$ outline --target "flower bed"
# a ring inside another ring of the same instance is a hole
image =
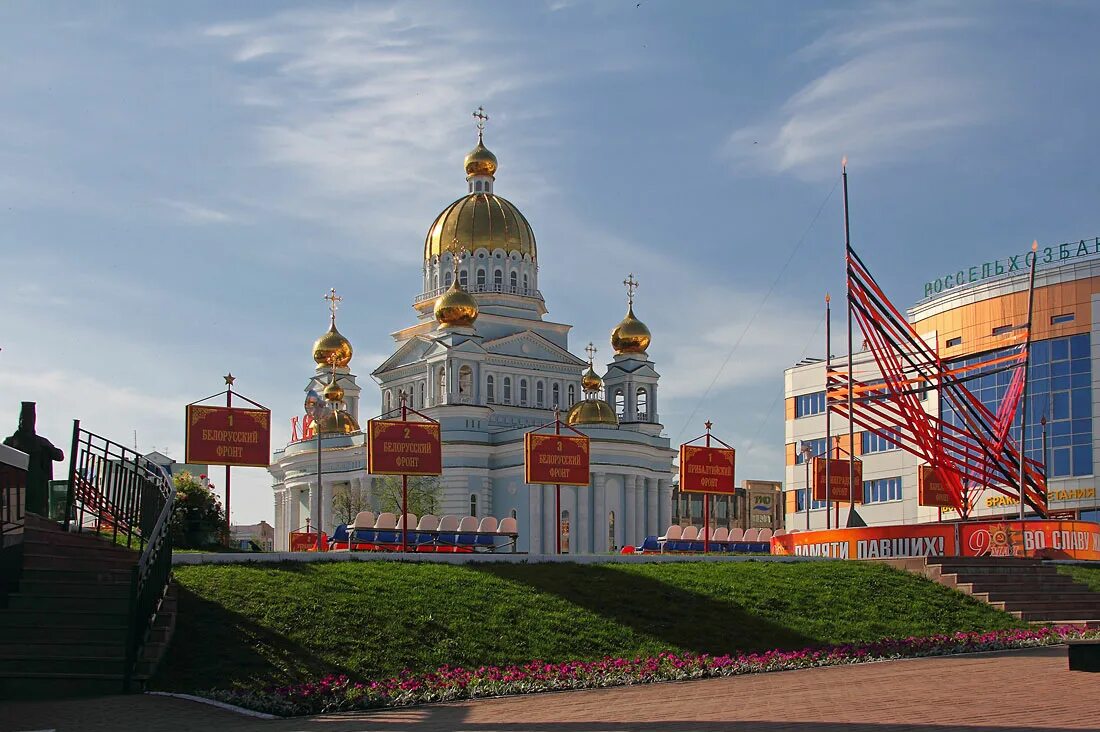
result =
[[[204,693],[210,698],[256,710],[286,716],[401,706],[548,691],[600,688],[656,682],[688,680],[886,660],[1002,650],[1059,644],[1069,639],[1100,636],[1099,632],[1068,626],[1021,630],[1005,630],[880,640],[875,642],[738,655],[679,654],[668,652],[655,657],[628,659],[610,658],[589,662],[546,663],[539,660],[520,665],[471,669],[441,667],[434,673],[418,675],[407,673],[385,681],[359,682],[344,676],[328,676],[317,682],[254,691],[240,690],[217,690]]]

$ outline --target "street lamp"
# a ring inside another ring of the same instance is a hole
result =
[[[811,497],[810,484],[810,464],[813,451],[810,445],[807,441],[803,441],[801,452],[806,468],[806,473],[805,498],[804,506],[806,513],[806,531],[810,530],[810,501]]]

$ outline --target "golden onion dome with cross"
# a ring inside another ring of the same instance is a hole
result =
[[[587,392],[598,392],[602,385],[602,380],[590,364],[588,368],[581,378],[582,391]]]
[[[330,302],[330,327],[326,333],[316,340],[313,346],[313,358],[318,366],[334,366],[343,368],[348,366],[353,356],[353,349],[350,341],[337,330],[335,320],[335,313],[337,309],[337,303],[341,301],[343,297],[337,296],[334,288],[323,298]]]
[[[650,344],[652,339],[651,333],[647,326],[634,315],[632,306],[635,292],[639,284],[631,272],[623,283],[627,288],[628,294],[628,311],[625,317],[611,332],[611,345],[617,354],[630,353],[644,353]]]
[[[449,205],[435,218],[425,238],[424,259],[429,261],[447,252],[486,250],[491,252],[499,249],[508,254],[517,253],[522,256],[537,257],[535,237],[530,224],[514,204],[494,193],[492,183],[498,168],[497,158],[483,143],[484,122],[489,118],[480,107],[473,115],[477,119],[478,143],[464,158],[464,168],[471,191]]]
[[[478,305],[474,297],[464,290],[459,283],[457,276],[447,291],[437,299],[433,309],[434,317],[441,327],[468,327],[473,325],[479,313]]]
[[[566,425],[618,425],[619,421],[613,409],[606,401],[596,398],[591,398],[575,403],[566,416]]]

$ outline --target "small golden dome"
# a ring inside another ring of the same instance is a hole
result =
[[[651,334],[647,326],[635,317],[631,305],[626,316],[611,332],[611,344],[616,353],[640,353],[645,352],[651,342]]]
[[[480,133],[478,142],[474,149],[467,154],[464,160],[464,166],[468,178],[479,175],[486,176],[494,176],[498,166],[498,162],[496,156],[484,146]]]
[[[491,252],[496,249],[501,249],[510,254],[514,252],[536,258],[536,243],[532,228],[518,208],[507,200],[491,193],[470,193],[447,206],[437,217],[431,226],[425,240],[424,256],[426,261],[439,256],[445,252],[459,253],[464,250],[471,252],[484,248]]]
[[[342,402],[345,394],[344,390],[334,379],[324,388],[323,393],[324,399],[329,402]]]
[[[343,410],[330,410],[319,420],[319,428],[322,434],[348,434],[359,432],[360,428],[355,419],[347,412]]]
[[[595,373],[591,364],[590,364],[588,369],[582,376],[581,384],[584,392],[597,392],[602,386],[602,379]]]
[[[313,358],[318,366],[333,366],[333,355],[335,355],[335,366],[343,368],[348,366],[353,354],[353,350],[349,341],[337,330],[333,319],[327,332],[316,341],[313,347]]]
[[[456,279],[447,291],[437,299],[434,308],[434,315],[438,323],[444,327],[452,327],[457,326],[468,327],[472,325],[478,316],[478,306],[476,300],[459,285]]]
[[[619,425],[618,419],[614,411],[606,401],[594,398],[586,399],[576,403],[569,411],[565,420],[568,425],[600,424],[609,425]]]

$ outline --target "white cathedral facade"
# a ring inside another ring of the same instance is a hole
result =
[[[630,304],[627,315],[611,334],[615,353],[602,378],[568,347],[569,325],[546,320],[547,309],[538,285],[539,259],[533,230],[515,205],[494,193],[497,159],[483,144],[480,130],[477,145],[465,158],[468,193],[444,209],[431,225],[424,243],[423,291],[413,299],[416,322],[394,333],[394,353],[371,373],[378,385],[377,400],[362,408],[361,389],[351,371],[352,345],[335,329],[335,297],[330,329],[313,347],[317,368],[306,387],[307,403],[318,419],[300,439],[275,452],[271,465],[275,507],[276,551],[289,549],[289,532],[299,530],[320,511],[323,529],[330,534],[334,523],[332,497],[336,493],[359,495],[368,511],[381,509],[380,481],[366,472],[365,442],[358,423],[376,415],[398,416],[403,393],[409,406],[441,423],[444,470],[437,489],[436,515],[515,517],[519,529],[518,550],[535,554],[555,552],[555,487],[524,483],[524,433],[554,420],[554,406],[560,407],[563,420],[590,437],[591,485],[561,488],[562,544],[571,553],[601,553],[640,543],[647,535],[660,535],[672,520],[673,451],[658,419],[659,376],[646,352],[651,333],[632,313],[634,280],[628,278]],[[321,432],[321,507],[318,503],[316,428]]]

